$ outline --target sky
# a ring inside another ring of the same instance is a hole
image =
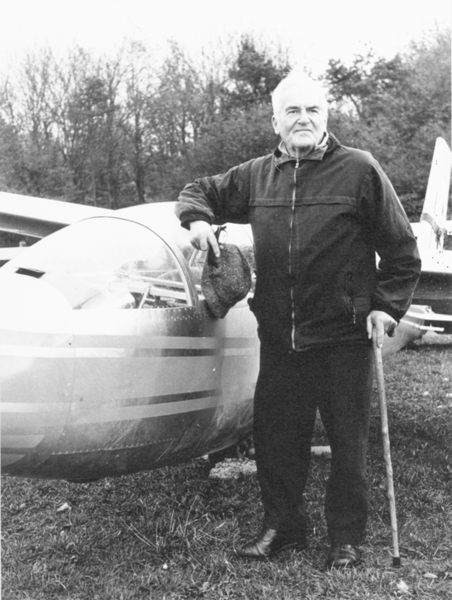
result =
[[[295,66],[308,68],[314,73],[322,74],[331,58],[339,58],[346,63],[370,46],[378,56],[390,58],[407,47],[410,41],[427,36],[436,29],[451,25],[452,0],[431,0],[420,2],[413,0],[299,0],[225,0],[221,2],[214,0],[0,0],[0,69],[12,63],[26,51],[46,46],[58,53],[65,53],[72,45],[79,45],[95,53],[111,53],[127,38],[142,40],[153,46],[163,46],[169,38],[176,40],[186,49],[196,54],[202,47],[208,48],[237,34],[250,33],[267,45],[280,45],[290,50],[291,63]]]

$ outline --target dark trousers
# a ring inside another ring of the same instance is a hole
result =
[[[294,533],[303,537],[306,528],[303,501],[303,495],[308,475],[311,453],[311,443],[317,408],[325,428],[332,451],[331,470],[326,490],[325,513],[329,537],[333,544],[358,544],[362,539],[366,524],[368,508],[366,472],[366,458],[373,370],[372,347],[367,345],[330,347],[282,354],[262,345],[260,371],[255,394],[254,435],[258,479],[260,484],[264,511],[264,526]]]

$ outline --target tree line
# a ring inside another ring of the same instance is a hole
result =
[[[233,165],[271,151],[277,142],[271,123],[270,93],[292,67],[287,50],[265,47],[250,36],[243,36],[224,47],[194,58],[172,40],[163,55],[142,42],[128,41],[112,56],[95,57],[82,48],[74,48],[63,57],[56,57],[49,48],[31,52],[9,72],[0,76],[0,190],[114,208],[149,202],[175,199],[185,183],[203,175],[223,172]],[[350,65],[332,58],[322,78],[329,92],[330,107],[329,128],[344,144],[371,151],[389,175],[410,217],[419,219],[436,136],[443,136],[449,143],[451,131],[451,65],[450,30],[438,30],[427,39],[412,42],[406,51],[390,59],[375,56],[371,50],[356,56]]]

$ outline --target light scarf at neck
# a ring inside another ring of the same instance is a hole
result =
[[[323,137],[319,144],[314,147],[309,153],[308,155],[301,157],[305,160],[322,160],[325,153],[327,149],[328,141],[328,132],[325,132]],[[291,158],[298,158],[293,156],[288,152],[286,147],[283,141],[281,141],[278,147],[282,154],[284,154]]]

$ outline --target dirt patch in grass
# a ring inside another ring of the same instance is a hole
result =
[[[256,478],[252,469],[235,466],[233,478],[208,477],[208,462],[202,459],[180,466],[87,484],[2,478],[2,600],[138,600],[203,599],[292,600],[318,598],[353,599],[419,598],[425,600],[452,598],[452,443],[452,337],[429,336],[414,349],[401,352],[385,360],[385,369],[402,567],[392,568],[389,516],[382,451],[378,402],[375,391],[369,453],[370,515],[367,539],[363,547],[366,565],[353,571],[325,573],[323,565],[328,546],[323,515],[324,489],[330,462],[325,456],[314,457],[306,497],[312,528],[308,550],[299,553],[288,551],[269,563],[244,563],[235,558],[233,548],[258,529],[262,515]],[[316,429],[315,444],[328,444],[320,424]]]

